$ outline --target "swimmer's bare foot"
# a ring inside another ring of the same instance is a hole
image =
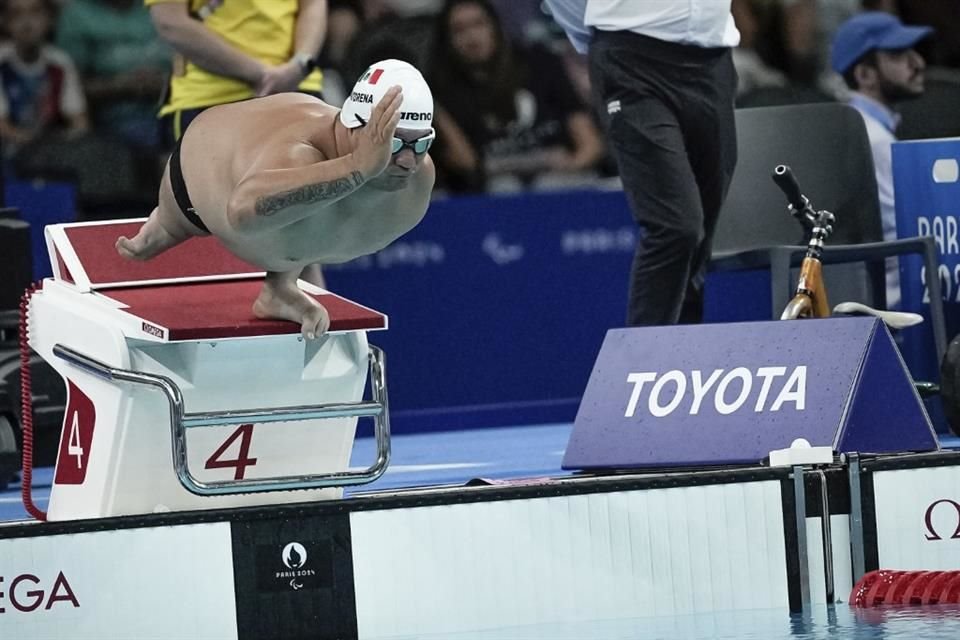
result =
[[[263,319],[284,319],[301,324],[301,333],[305,339],[319,338],[328,330],[330,322],[327,310],[313,298],[297,287],[294,273],[293,279],[270,278],[278,274],[268,273],[262,289],[253,306],[253,312],[256,317]]]
[[[146,260],[145,253],[141,243],[135,242],[136,238],[133,240],[129,239],[124,236],[120,236],[115,243],[115,247],[118,253],[125,258],[133,260]]]
[[[157,220],[158,213],[156,209],[132,239],[122,236],[117,239],[115,247],[120,255],[131,260],[145,261],[182,242],[185,238],[178,238],[167,231]]]

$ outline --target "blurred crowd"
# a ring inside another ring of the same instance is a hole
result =
[[[316,62],[322,72],[321,98],[339,107],[348,88],[372,61],[389,57],[407,60],[422,69],[432,86],[436,103],[437,142],[431,152],[438,167],[437,193],[469,193],[561,188],[616,181],[616,173],[590,105],[590,87],[584,58],[576,53],[538,0],[327,0],[326,33]],[[62,174],[77,182],[86,216],[146,215],[171,143],[161,136],[158,117],[177,52],[177,43],[157,33],[156,17],[142,0],[0,0],[0,137],[4,174],[12,178]],[[865,9],[898,14],[905,23],[931,25],[936,31],[919,49],[930,68],[960,69],[960,14],[956,0],[733,0],[733,13],[742,38],[734,59],[739,74],[738,103],[743,106],[846,99],[847,86],[827,65],[835,29],[849,17]],[[214,12],[224,0],[212,0],[203,6]]]

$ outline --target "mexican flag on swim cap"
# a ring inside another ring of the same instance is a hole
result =
[[[400,109],[401,117],[397,128],[406,129],[428,129],[432,127],[433,111],[433,102],[432,93],[421,73],[409,63],[393,59],[389,59],[372,64],[359,78],[341,109],[340,120],[346,128],[356,128],[369,122],[374,107],[391,86],[400,85],[404,94]]]

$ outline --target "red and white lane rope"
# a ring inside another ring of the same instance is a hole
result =
[[[960,604],[960,570],[944,571],[907,571],[879,570],[866,573],[852,589],[849,602],[852,607],[873,607],[883,605],[915,605]]]

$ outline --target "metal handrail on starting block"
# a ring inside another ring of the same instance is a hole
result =
[[[372,401],[367,401],[228,411],[185,413],[182,392],[173,380],[165,376],[112,367],[62,344],[55,344],[52,351],[55,355],[100,378],[155,387],[163,392],[169,404],[173,463],[177,475],[184,488],[194,494],[204,496],[342,487],[370,483],[386,472],[390,456],[390,432],[385,375],[385,358],[382,350],[370,344],[368,353]],[[188,465],[186,429],[244,423],[285,422],[345,417],[374,417],[377,458],[371,466],[363,470],[209,482],[200,481],[191,472]]]

